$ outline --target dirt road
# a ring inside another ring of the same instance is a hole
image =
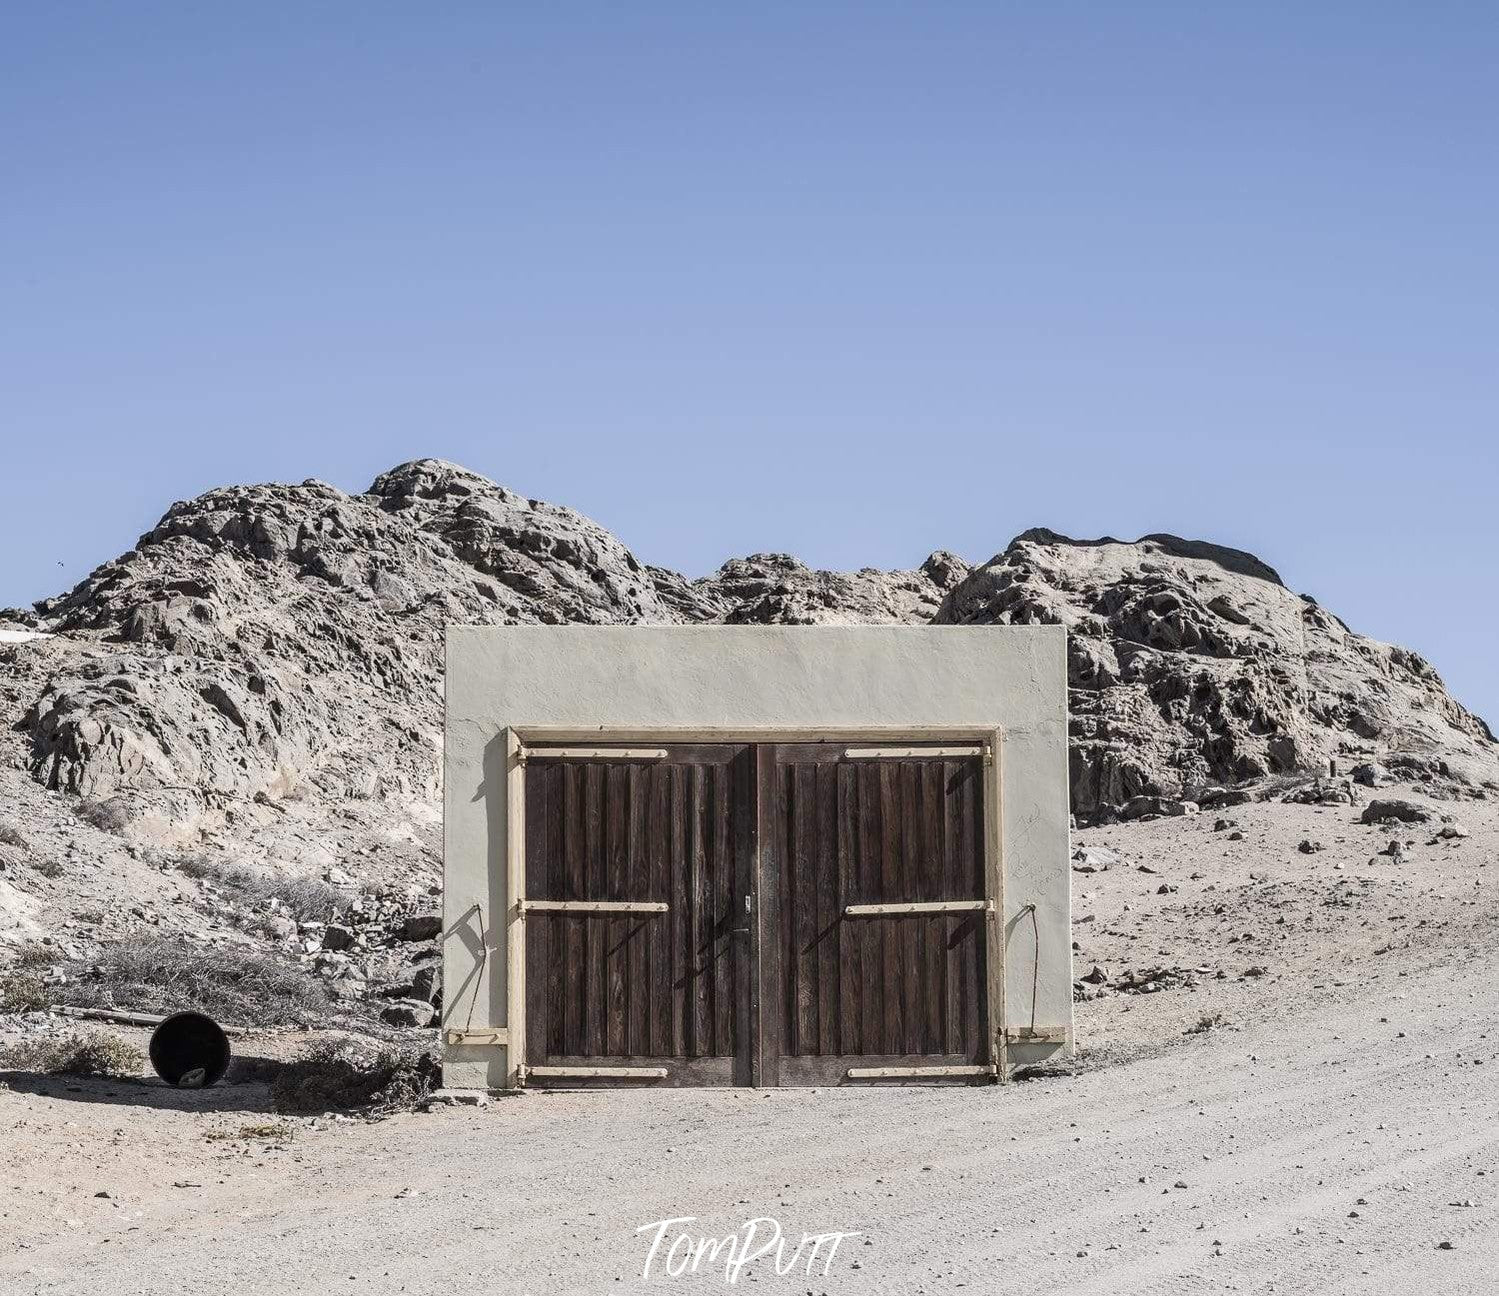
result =
[[[377,1123],[288,1122],[288,1136],[211,1139],[275,1119],[255,1112],[265,1094],[254,1086],[186,1096],[157,1087],[48,1080],[0,1096],[0,1140],[8,1145],[0,1287],[5,1293],[352,1292],[606,1292],[639,1288],[653,1220],[695,1215],[685,1232],[724,1236],[753,1216],[775,1217],[789,1235],[858,1230],[836,1250],[827,1273],[775,1275],[771,1256],[746,1264],[737,1284],[752,1291],[1089,1293],[1302,1292],[1494,1292],[1499,1258],[1499,959],[1408,975],[1374,970],[1356,995],[1332,991],[1285,1020],[1198,1035],[1160,1056],[1065,1077],[984,1090],[726,1091],[536,1095]],[[659,1254],[647,1287],[664,1291],[716,1291],[727,1286],[722,1263],[677,1278],[664,1275]]]

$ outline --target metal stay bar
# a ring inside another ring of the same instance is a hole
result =
[[[874,904],[857,904],[845,906],[844,913],[845,917],[868,917],[992,911],[994,902],[987,900],[956,900],[944,901]]]
[[[983,755],[986,749],[980,744],[968,744],[949,746],[885,746],[845,747],[844,758],[853,759],[902,759],[971,757]]]
[[[663,760],[669,755],[666,748],[542,747],[524,747],[520,753],[520,761],[539,759],[600,759],[639,760]]]
[[[588,901],[564,900],[522,900],[519,905],[521,911],[569,912],[607,914],[626,913],[659,914],[668,912],[669,906],[664,902]]]
[[[599,1066],[534,1066],[525,1068],[526,1078],[608,1078],[631,1079],[665,1079],[668,1074],[667,1068],[660,1067]]]
[[[846,1077],[850,1079],[924,1078],[975,1076],[995,1076],[998,1068],[993,1064],[972,1064],[968,1065],[936,1065],[853,1067],[847,1069]]]

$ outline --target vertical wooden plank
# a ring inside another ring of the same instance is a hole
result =
[[[881,1053],[905,1053],[905,1018],[903,1010],[904,979],[902,973],[903,937],[898,928],[899,919],[873,919],[883,928],[882,991],[884,1002],[884,1026]],[[900,898],[902,869],[900,825],[901,806],[898,761],[878,761],[879,770],[882,843],[881,900],[892,902]]]
[[[839,978],[838,957],[841,911],[837,907],[838,873],[837,842],[837,765],[819,761],[814,767],[814,806],[817,819],[813,865],[815,881],[815,943],[816,965],[815,996],[815,1052],[820,1055],[836,1055],[839,1048],[837,1035]]]
[[[671,947],[672,995],[671,1015],[672,1027],[672,1054],[681,1058],[689,1055],[688,1037],[689,999],[692,989],[689,967],[690,949],[686,815],[685,771],[681,765],[673,764],[668,768],[669,856],[671,887],[670,912],[672,934]]]
[[[543,915],[531,914],[523,920],[526,927],[525,948],[526,971],[525,1008],[527,1030],[524,1056],[517,1051],[517,1057],[527,1065],[543,1065],[550,1032],[548,1001],[550,986],[550,928]],[[550,898],[549,874],[551,865],[549,849],[552,814],[550,790],[552,770],[547,766],[532,763],[525,771],[525,845],[524,870],[526,898]]]
[[[795,964],[795,1046],[790,1051],[798,1055],[816,1054],[817,1048],[817,894],[816,890],[817,844],[816,767],[800,762],[792,766],[792,809],[795,827],[793,912],[795,920],[796,959]]]
[[[616,900],[625,898],[625,860],[627,845],[627,786],[629,767],[621,761],[603,764],[603,820],[606,876],[604,888],[597,893],[601,898]],[[592,920],[603,935],[606,993],[603,1052],[615,1057],[626,1053],[625,1029],[627,1016],[624,943],[632,920],[626,916]]]
[[[759,1018],[754,1031],[752,1062],[756,1086],[778,1086],[783,1033],[784,925],[780,904],[782,843],[780,827],[784,821],[780,804],[776,745],[767,743],[754,747],[755,816],[756,857],[754,863],[756,976],[759,988],[758,1001]]]
[[[903,1007],[905,1031],[903,1052],[915,1054],[927,1051],[923,1036],[924,1014],[922,1005],[921,960],[922,919],[903,918],[896,921],[902,936]],[[920,835],[920,819],[917,802],[920,768],[919,762],[897,761],[900,792],[902,844],[901,856],[902,872],[899,899],[909,899],[919,887],[923,846]]]
[[[672,934],[671,917],[669,912],[647,926],[647,945],[651,999],[649,1007],[650,1056],[673,1057],[675,1048],[672,1023],[672,1005],[675,998],[672,981]],[[648,789],[647,846],[652,883],[650,897],[672,903],[670,860],[670,799],[669,770],[661,765],[652,765],[646,772]]]
[[[545,1052],[546,1056],[559,1056],[565,1053],[564,1037],[567,953],[565,946],[565,929],[559,921],[560,915],[546,915],[544,926],[547,936],[546,985],[547,1025]],[[546,829],[546,846],[548,865],[546,898],[561,898],[566,896],[565,862],[565,808],[563,800],[563,772],[555,763],[544,767],[548,790]],[[528,780],[538,771],[530,770]]]
[[[587,1009],[587,953],[583,920],[575,915],[557,915],[556,924],[562,930],[566,957],[564,978],[565,982],[564,1055],[576,1057],[585,1053],[585,1021]],[[565,808],[563,822],[567,899],[581,899],[586,897],[585,770],[579,765],[563,762],[558,766],[563,779]]]
[[[633,921],[628,928],[626,968],[628,1009],[625,1053],[634,1056],[647,1056],[650,1052],[650,1040],[647,1026],[651,988],[647,958],[647,937],[651,927],[659,925],[659,919]],[[652,889],[646,850],[646,787],[647,767],[631,764],[627,769],[627,841],[624,900],[660,901],[661,895]]]
[[[1001,1082],[1008,1081],[1008,1061],[1006,1040],[1005,967],[1005,874],[1003,852],[1003,812],[1002,783],[1003,731],[997,728],[990,737],[989,751],[984,759],[986,777],[983,786],[987,898],[994,902],[986,922],[986,945],[988,1058],[996,1063]]]
[[[864,762],[855,767],[859,800],[859,903],[879,903],[885,899],[883,879],[883,822],[879,767],[871,762]],[[886,1053],[885,1000],[884,920],[868,920],[857,925],[863,986],[861,1024],[862,1054]]]
[[[525,774],[522,748],[516,731],[507,727],[504,737],[506,757],[506,841],[507,911],[505,915],[507,989],[505,1023],[509,1031],[506,1058],[509,1084],[517,1088],[524,1084],[525,1050],[525,918],[522,903],[525,897]]]
[[[834,808],[836,845],[834,906],[837,924],[837,957],[838,995],[836,1052],[846,1055],[861,1053],[862,1006],[859,963],[862,943],[858,923],[851,924],[842,918],[842,911],[848,904],[856,903],[857,882],[855,877],[858,845],[856,771],[845,759],[835,765]]]
[[[732,767],[728,761],[716,759],[709,769],[712,781],[712,818],[713,840],[712,861],[713,901],[710,930],[713,952],[713,982],[714,1052],[716,1056],[733,1057],[735,1050],[735,1027],[736,1007],[731,973],[736,939],[731,932],[740,925],[733,910],[734,882],[734,858],[732,842]]]
[[[579,921],[584,925],[586,1005],[583,1027],[585,1053],[595,1057],[605,1051],[605,1028],[608,1012],[608,996],[605,955],[608,925],[589,917],[581,917]],[[589,898],[604,895],[607,884],[604,824],[605,770],[599,763],[585,762],[583,770],[584,780],[585,873],[584,896]]]
[[[921,763],[921,869],[923,881],[923,898],[943,899],[943,872],[945,861],[942,812],[945,799],[945,763],[939,759]],[[943,1053],[946,973],[945,940],[950,916],[932,915],[919,919],[921,933],[925,1052]]]
[[[735,1010],[734,1039],[735,1057],[734,1080],[737,1085],[759,1084],[759,1062],[756,1049],[759,1014],[758,977],[754,974],[758,955],[758,888],[755,876],[757,835],[755,815],[756,787],[753,747],[746,746],[736,751],[731,765],[732,839],[734,866],[732,875],[730,924],[741,933],[730,938],[730,985]]]
[[[952,761],[943,764],[944,792],[942,810],[944,891],[950,898],[966,898],[981,895],[981,891],[973,890],[964,869],[962,848],[964,788],[971,778],[962,762]],[[944,933],[945,942],[943,1052],[950,1055],[967,1049],[963,1031],[963,966],[969,956],[968,935],[976,926],[971,915],[948,915]]]
[[[688,831],[689,835],[691,929],[690,964],[692,970],[691,1019],[691,1057],[709,1056],[712,1051],[710,1012],[712,938],[707,885],[707,793],[704,767],[695,762],[688,767],[689,797]]]

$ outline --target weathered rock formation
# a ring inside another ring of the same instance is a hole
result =
[[[423,459],[382,474],[364,495],[348,495],[324,483],[225,488],[174,506],[134,548],[19,620],[54,637],[0,643],[0,702],[21,745],[13,754],[44,788],[116,804],[116,819],[168,835],[256,822],[290,801],[329,806],[374,799],[434,805],[439,774],[443,627],[448,623],[1061,623],[1069,628],[1074,804],[1086,816],[1141,796],[1188,797],[1201,787],[1300,771],[1327,772],[1329,760],[1394,771],[1456,796],[1499,787],[1499,761],[1489,730],[1447,695],[1433,669],[1412,652],[1363,639],[1248,554],[1167,536],[1085,542],[1032,530],[977,569],[941,551],[910,572],[819,573],[782,554],[739,558],[697,582],[641,563],[611,534],[573,511],[521,496],[452,464]]]

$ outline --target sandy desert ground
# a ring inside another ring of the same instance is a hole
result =
[[[374,1122],[276,1117],[257,1084],[184,1094],[156,1083],[5,1076],[0,1131],[8,1173],[0,1208],[0,1291],[63,1293],[355,1291],[429,1293],[484,1287],[495,1292],[717,1291],[727,1286],[724,1264],[641,1280],[654,1220],[691,1215],[690,1235],[726,1236],[752,1217],[775,1217],[794,1244],[803,1233],[856,1232],[823,1264],[777,1276],[770,1255],[744,1265],[737,1284],[760,1292],[1243,1293],[1495,1292],[1499,1281],[1499,806],[1440,803],[1468,835],[1437,838],[1440,822],[1392,831],[1357,824],[1358,809],[1271,804],[1077,833],[1077,842],[1120,857],[1097,873],[1074,872],[1076,975],[1098,966],[1114,987],[1164,965],[1158,993],[1118,992],[1076,1005],[1081,1054],[1071,1072],[992,1088],[534,1094]],[[1378,853],[1394,835],[1411,844],[1400,861]],[[291,1045],[283,1038],[246,1044],[273,1052]]]

